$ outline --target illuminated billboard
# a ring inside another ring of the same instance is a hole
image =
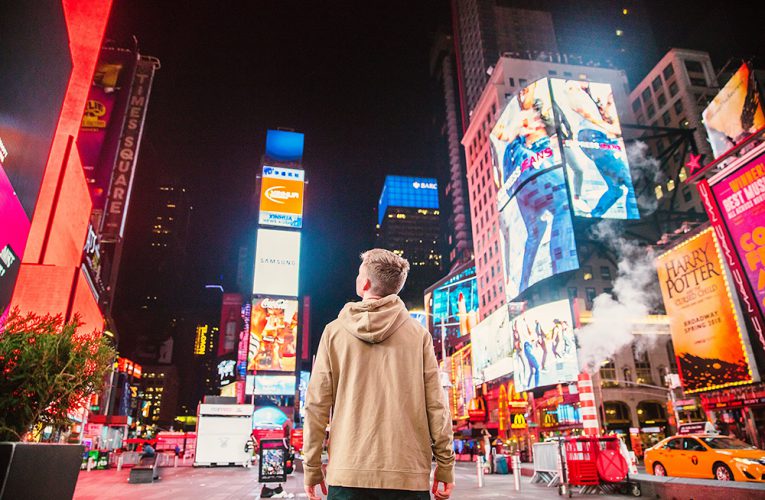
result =
[[[266,229],[260,228],[257,233],[256,256],[254,270],[254,277],[253,294],[258,295],[297,297],[299,272],[301,234],[297,232]]]
[[[217,355],[222,356],[238,352],[241,331],[243,323],[241,315],[241,310],[243,302],[243,298],[240,294],[234,293],[224,293],[222,298],[221,311],[221,317],[219,331],[219,337]]]
[[[571,308],[568,300],[560,300],[531,308],[510,320],[510,329],[512,337],[512,347],[511,354],[513,363],[514,383],[516,390],[520,392],[527,391],[537,388],[577,380],[579,369]]]
[[[712,228],[708,228],[657,258],[658,277],[667,314],[670,319],[670,329],[683,387],[686,393],[691,393],[755,382],[741,325],[736,313],[729,281]]]
[[[471,335],[472,353],[473,384],[478,385],[512,373],[513,368],[511,355],[513,347],[507,306],[502,306],[475,326]]]
[[[452,419],[469,419],[468,409],[469,403],[475,396],[472,368],[472,347],[469,343],[467,346],[454,353],[451,357],[451,362],[450,379],[452,386],[451,394],[452,404],[451,411]]]
[[[477,322],[478,318],[479,299],[475,265],[470,265],[457,269],[443,280],[427,290],[425,304],[426,310],[425,315],[428,320],[428,328],[433,334],[435,347],[439,351],[442,336],[446,339],[448,344],[459,338],[470,334],[473,327]]]
[[[270,298],[254,298],[251,311],[249,352],[248,357],[248,371],[294,371],[296,364],[297,331],[298,321],[298,300]]]
[[[505,291],[508,303],[514,301],[516,297],[530,286],[546,278],[560,273],[577,269],[579,265],[572,221],[562,168],[549,169],[529,179],[499,212],[499,230],[502,256],[505,274]]]
[[[305,404],[307,393],[308,386],[310,379],[310,372],[306,371],[300,371],[299,374],[298,395],[299,405],[299,411],[300,421],[304,423],[305,415]]]
[[[255,375],[253,378],[253,395],[275,395],[294,396],[296,389],[296,377],[293,375]]]
[[[610,84],[571,80],[551,79],[552,92],[556,108],[559,129],[574,214],[581,217],[625,219],[639,219],[639,213],[621,128]]]
[[[259,224],[295,228],[302,228],[304,184],[304,170],[268,166],[264,166],[262,177],[259,216]]]
[[[0,165],[0,220],[2,224],[0,228],[0,318],[10,302],[14,287],[19,271],[30,227],[30,223],[22,206],[1,164]]]
[[[282,162],[300,162],[302,158],[304,146],[304,134],[296,132],[283,130],[274,130],[268,129],[266,137],[266,156],[270,159]]]
[[[561,164],[560,148],[558,143],[552,102],[547,79],[541,79],[521,89],[506,105],[490,134],[495,178],[499,185],[498,203],[500,210],[527,181],[539,172]]]
[[[763,111],[761,97],[754,74],[750,69],[747,64],[743,64],[702,113],[703,121],[715,159],[721,155],[751,134],[765,127],[765,115]]]
[[[714,198],[717,202],[723,222],[729,234],[734,248],[740,259],[744,275],[748,281],[761,314],[765,316],[765,154],[760,154],[732,172],[714,183],[711,188]],[[715,217],[709,219],[715,221]]]
[[[382,192],[378,202],[378,224],[381,224],[388,207],[418,208],[427,209],[439,209],[437,180],[433,178],[412,177],[388,175],[385,180]]]

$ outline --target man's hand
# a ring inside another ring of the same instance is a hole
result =
[[[316,485],[305,485],[304,488],[305,492],[310,500],[321,500],[321,496],[315,491]],[[326,485],[324,481],[323,481],[317,486],[321,486],[321,491],[323,495],[327,495],[328,491]]]
[[[434,474],[432,489],[431,491],[437,500],[445,500],[449,499],[453,488],[455,483],[447,483],[440,481],[436,480],[436,475]],[[443,485],[443,489],[441,490],[438,489],[439,484]],[[436,474],[438,470],[436,466]]]

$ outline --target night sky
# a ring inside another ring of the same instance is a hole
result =
[[[189,286],[202,288],[205,282],[232,281],[238,247],[253,236],[246,230],[248,210],[267,128],[288,127],[306,133],[304,163],[307,180],[301,289],[313,298],[312,331],[317,338],[323,324],[334,318],[344,302],[353,298],[358,254],[373,244],[376,204],[385,174],[435,175],[443,158],[435,116],[441,97],[428,77],[431,37],[439,26],[449,26],[449,2],[432,0],[369,2],[238,1],[177,3],[152,0],[115,0],[107,37],[123,45],[136,35],[141,53],[158,57],[163,65],[156,75],[138,166],[133,218],[141,215],[141,191],[161,177],[178,177],[191,189],[194,205]],[[761,16],[731,2],[650,2],[651,14],[659,55],[672,46],[711,51],[715,65],[723,64],[728,57],[762,54]]]

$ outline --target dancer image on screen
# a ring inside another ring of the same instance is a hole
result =
[[[527,371],[526,364],[523,360],[523,351],[521,339],[520,334],[518,328],[518,320],[513,320],[512,323],[513,349],[512,356],[515,362],[517,360],[514,366],[520,366],[522,373],[520,377],[521,380],[525,379]]]
[[[562,334],[561,330],[562,328],[561,321],[557,319],[553,320],[554,325],[552,331],[552,350],[553,354],[556,359],[562,359],[562,353],[559,352],[560,345],[562,341]]]
[[[631,180],[625,159],[625,153],[619,139],[621,131],[616,116],[613,94],[609,94],[605,102],[601,99],[593,96],[588,82],[570,80],[566,82],[567,96],[572,109],[582,118],[578,123],[567,122],[582,151],[594,164],[606,184],[607,188],[591,211],[585,200],[581,198],[583,179],[582,169],[570,164],[574,172],[572,202],[576,209],[584,213],[589,212],[589,216],[597,218],[602,217],[622,196],[625,192],[629,193]]]
[[[526,323],[525,327],[527,334],[524,340],[524,353],[528,363],[529,369],[529,374],[526,386],[528,388],[526,389],[538,386],[540,377],[539,370],[539,364],[533,352],[533,348],[532,344],[533,340],[533,336],[530,329]],[[532,385],[532,377],[534,381],[534,385]]]
[[[542,352],[542,360],[541,369],[544,370],[546,369],[546,363],[548,350],[547,349],[546,336],[538,320],[535,320],[535,331],[537,339],[537,345],[541,348]]]

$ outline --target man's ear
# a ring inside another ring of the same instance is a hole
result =
[[[371,290],[372,287],[371,280],[367,278],[365,281],[363,288],[364,291],[368,291]]]

